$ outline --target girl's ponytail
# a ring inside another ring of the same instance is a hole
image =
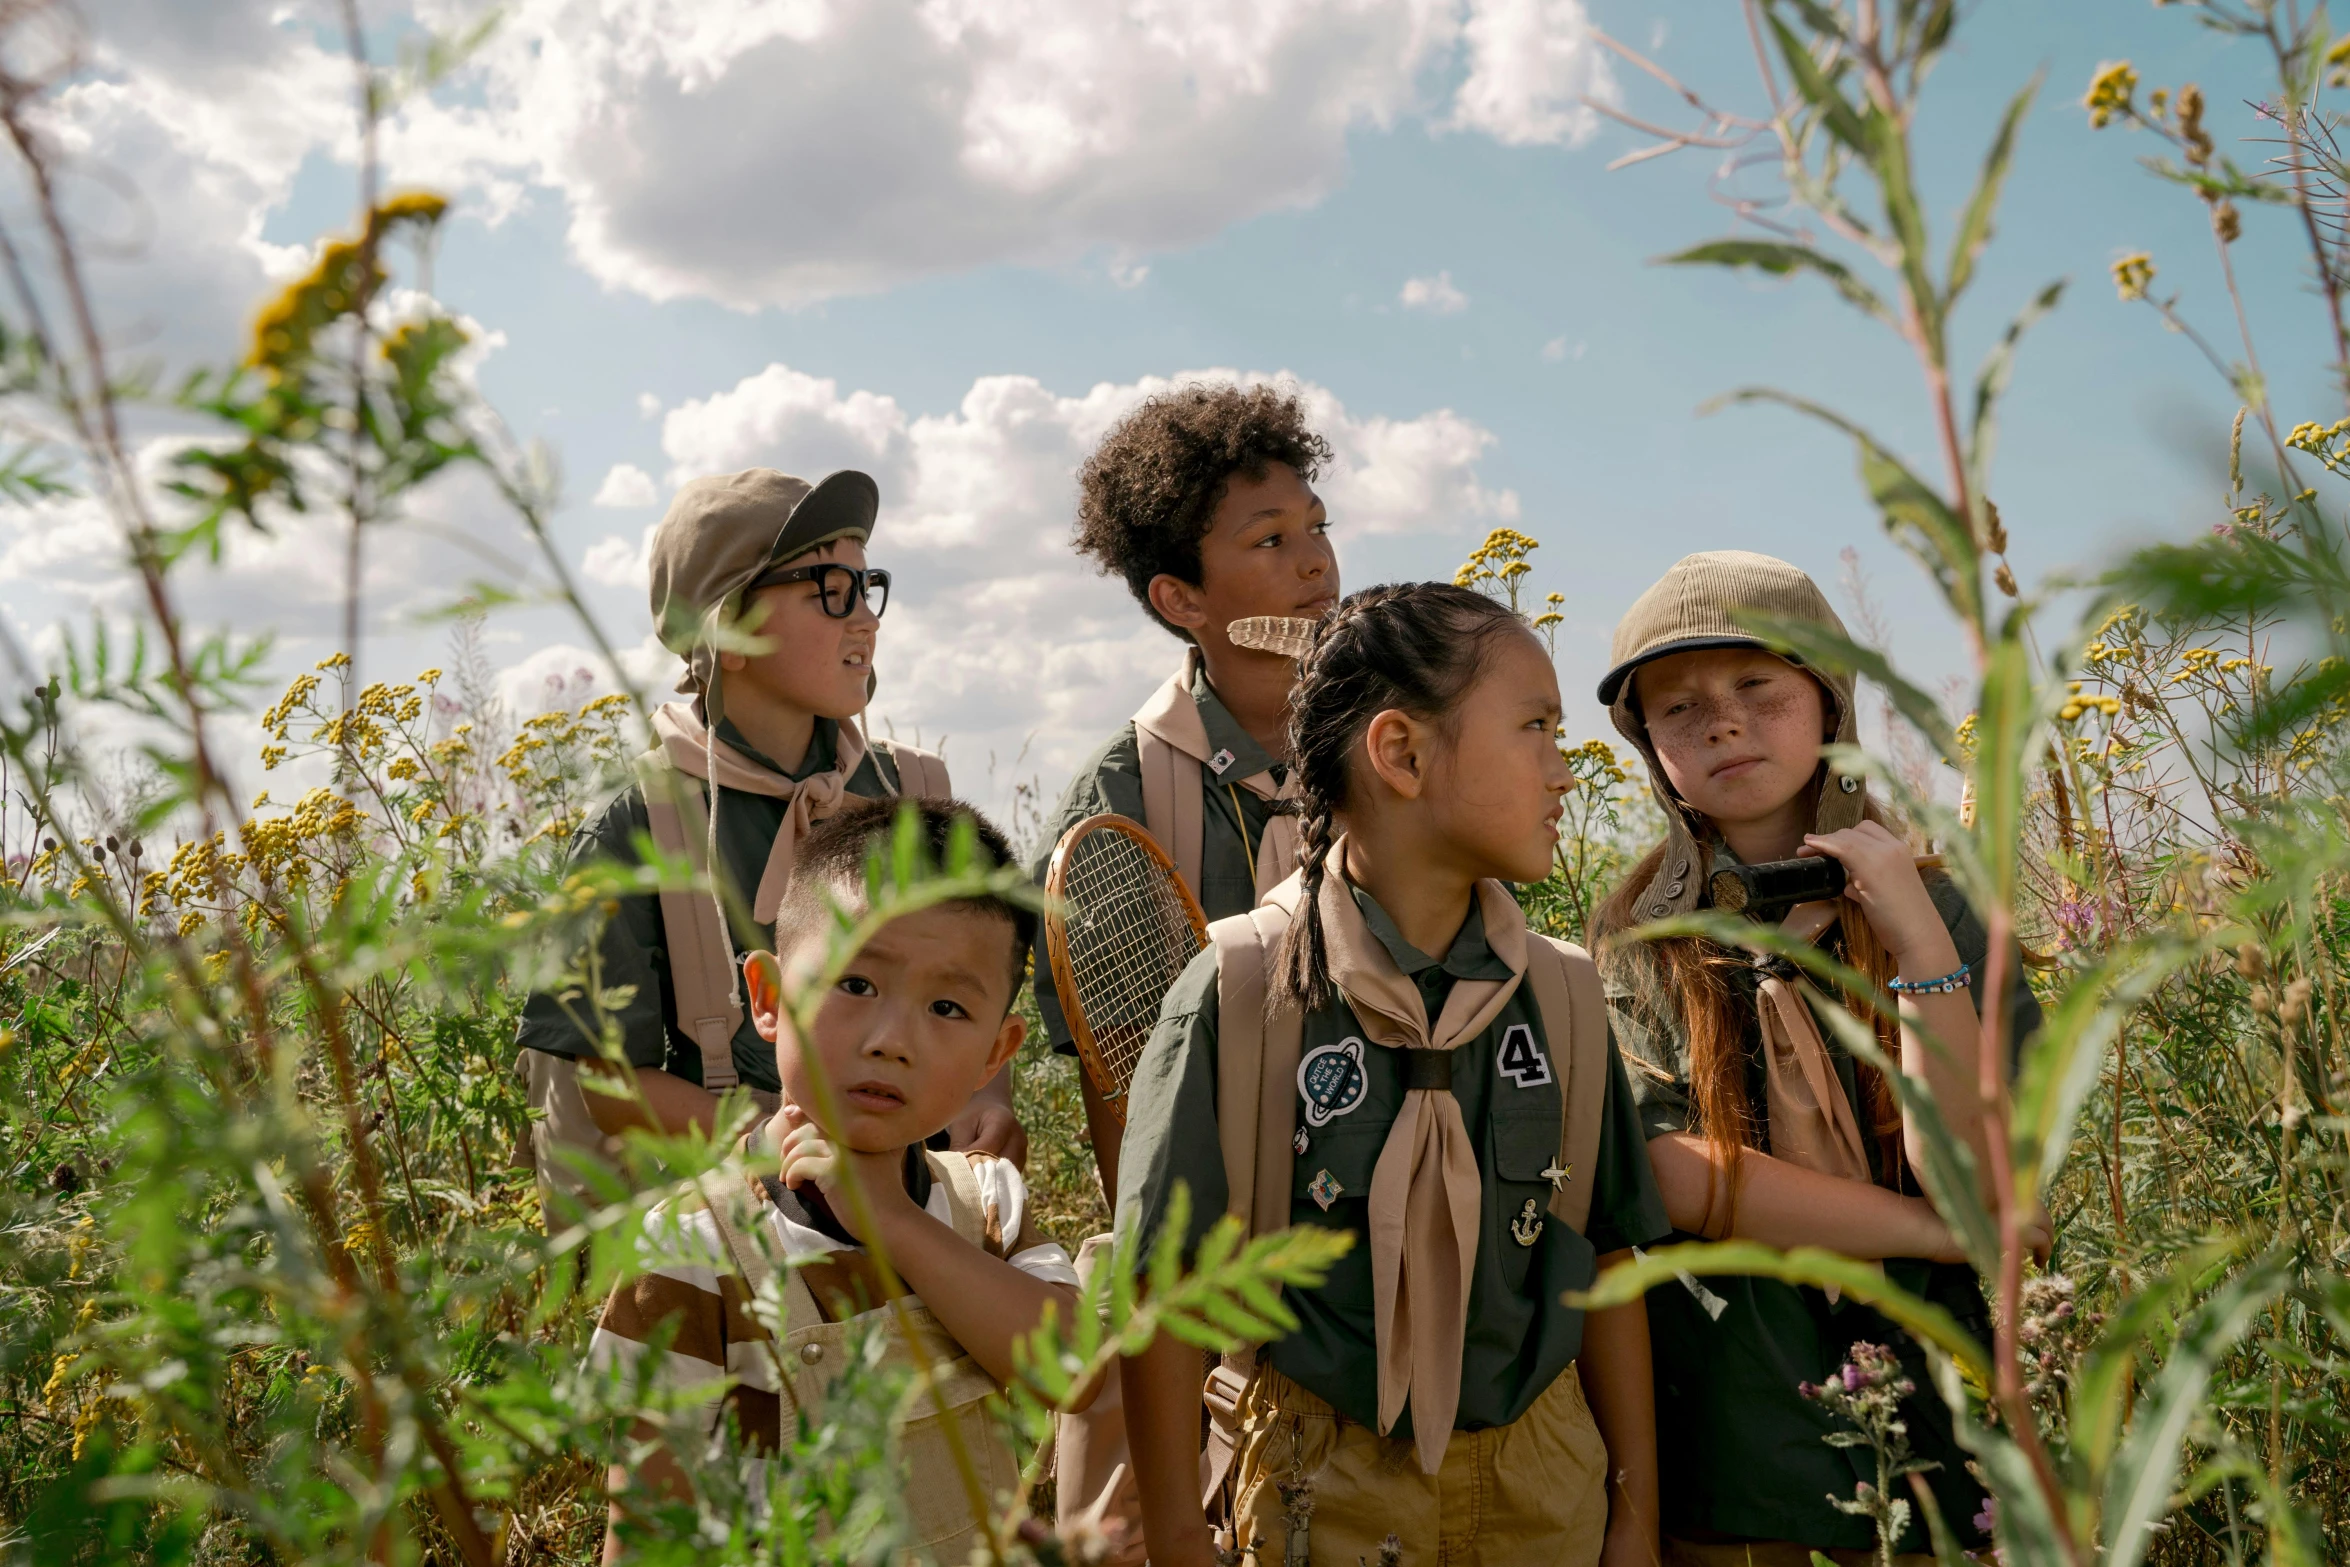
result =
[[[1372,718],[1391,708],[1442,724],[1479,673],[1493,637],[1526,624],[1505,605],[1471,590],[1440,582],[1376,586],[1349,596],[1319,625],[1290,697],[1289,730],[1298,783],[1301,847],[1300,904],[1275,963],[1275,994],[1311,1011],[1337,1001],[1318,902],[1337,835],[1335,816],[1348,801],[1354,754]]]

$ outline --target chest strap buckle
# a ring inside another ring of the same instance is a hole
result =
[[[1452,1091],[1452,1050],[1408,1049],[1405,1053],[1405,1085],[1408,1090],[1424,1090],[1448,1093]]]

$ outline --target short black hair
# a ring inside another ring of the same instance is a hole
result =
[[[1153,620],[1181,637],[1150,605],[1148,583],[1162,573],[1196,585],[1202,576],[1200,543],[1233,474],[1262,479],[1271,463],[1286,464],[1310,484],[1331,454],[1327,440],[1310,428],[1298,396],[1272,386],[1208,383],[1185,386],[1151,397],[1110,431],[1079,472],[1080,499],[1073,543],[1080,554],[1092,557],[1103,572],[1120,574]]]
[[[876,850],[887,853],[901,816],[912,816],[927,864],[934,869],[946,866],[957,830],[966,823],[973,837],[974,863],[985,868],[1000,868],[1016,863],[1006,836],[973,807],[956,799],[847,799],[839,810],[814,826],[798,847],[791,883],[778,906],[775,925],[776,950],[780,957],[830,918],[826,893],[864,892],[869,864]],[[1017,995],[1039,927],[1035,910],[997,895],[959,900],[956,905],[1004,919],[1012,934],[1009,964],[1013,998]]]

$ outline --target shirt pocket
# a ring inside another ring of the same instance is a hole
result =
[[[1488,1123],[1488,1162],[1495,1178],[1490,1218],[1504,1282],[1513,1293],[1521,1289],[1537,1243],[1557,1224],[1546,1212],[1553,1189],[1549,1173],[1558,1158],[1561,1127],[1557,1098],[1545,1095],[1543,1103],[1494,1113]]]
[[[1361,1228],[1367,1223],[1367,1203],[1376,1166],[1392,1124],[1348,1125],[1343,1121],[1309,1132],[1308,1150],[1295,1158],[1292,1188],[1293,1215],[1300,1221],[1321,1223],[1327,1226]]]

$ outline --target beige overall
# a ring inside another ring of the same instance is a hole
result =
[[[839,1376],[853,1347],[877,1329],[885,1339],[883,1366],[912,1368],[920,1364],[911,1345],[917,1341],[935,1379],[930,1392],[909,1394],[896,1431],[907,1536],[902,1562],[928,1556],[944,1567],[962,1567],[977,1546],[981,1533],[944,1427],[952,1422],[975,1469],[990,1511],[1001,1507],[1020,1482],[1018,1462],[985,1405],[1003,1389],[940,1325],[928,1309],[912,1299],[902,1302],[913,1333],[909,1341],[895,1307],[887,1306],[836,1321],[828,1320],[798,1268],[780,1269],[784,1422],[783,1439],[788,1449],[800,1414],[820,1424],[832,1381]],[[984,1249],[985,1216],[970,1161],[960,1154],[925,1152],[934,1180],[948,1195],[951,1225],[960,1239]],[[759,1242],[770,1234],[764,1222],[712,1210],[722,1240],[755,1300],[778,1271]]]

